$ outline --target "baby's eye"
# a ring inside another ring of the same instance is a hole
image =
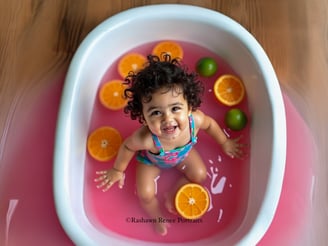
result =
[[[176,112],[182,109],[181,108],[180,106],[175,106],[172,108],[172,112]]]
[[[160,116],[161,114],[161,112],[159,111],[152,111],[151,114],[151,116]]]

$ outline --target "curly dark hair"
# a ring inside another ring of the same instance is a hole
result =
[[[123,109],[125,113],[130,114],[131,119],[134,120],[138,119],[141,124],[143,121],[142,102],[150,102],[152,99],[152,94],[163,88],[167,88],[168,90],[177,88],[178,90],[182,89],[183,95],[189,106],[194,111],[202,104],[201,95],[203,94],[204,88],[202,82],[198,80],[197,74],[192,72],[188,73],[187,68],[182,66],[178,59],[172,59],[169,54],[163,54],[161,58],[157,56],[151,55],[146,56],[148,61],[145,67],[137,73],[130,72],[126,78],[124,83],[128,84],[128,87],[123,94],[129,99],[127,106]]]

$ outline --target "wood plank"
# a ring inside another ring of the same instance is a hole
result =
[[[319,150],[318,160],[315,166],[316,182],[314,192],[314,218],[312,236],[314,245],[321,245],[327,241],[328,237],[326,230],[328,223],[328,165],[328,133],[327,129],[328,111],[327,103],[328,87],[328,57],[327,24],[328,2],[324,0],[289,0],[264,1],[258,0],[206,0],[202,1],[190,0],[179,1],[175,0],[168,1],[158,0],[90,1],[86,0],[74,1],[63,0],[57,1],[27,0],[23,1],[17,0],[0,0],[0,103],[1,107],[0,126],[0,145],[5,143],[4,139],[17,105],[26,92],[36,91],[46,85],[47,81],[58,73],[66,70],[75,51],[85,36],[96,26],[105,19],[121,11],[134,7],[152,4],[171,3],[191,4],[213,9],[223,13],[234,19],[250,31],[263,47],[271,60],[276,71],[282,87],[289,93],[305,120],[309,125],[315,137]]]

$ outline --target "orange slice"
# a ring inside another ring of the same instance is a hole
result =
[[[120,75],[124,78],[130,73],[128,72],[133,72],[135,73],[139,71],[139,70],[143,68],[146,62],[146,57],[140,54],[136,53],[129,53],[125,55],[119,60],[118,67],[118,71]]]
[[[176,209],[180,215],[184,218],[189,219],[196,219],[201,217],[208,209],[210,201],[209,196],[207,190],[203,186],[196,184],[192,183],[188,183],[180,188],[176,194],[175,199],[175,203]]]
[[[122,144],[122,139],[121,135],[117,129],[107,126],[103,126],[93,131],[89,136],[87,142],[87,148],[90,155],[95,159],[102,162],[107,161],[108,161],[114,157],[117,153],[121,144]]]
[[[102,85],[99,92],[99,98],[102,105],[109,109],[114,110],[118,110],[123,108],[127,103],[127,99],[124,95],[124,90],[128,87],[120,80],[112,80]]]
[[[239,104],[242,100],[244,97],[245,93],[245,89],[243,84],[241,80],[237,77],[233,75],[228,74],[224,75],[223,75],[218,78],[214,85],[214,93],[216,97],[219,101],[225,105],[229,106],[233,106]]]
[[[172,59],[176,58],[183,59],[183,50],[181,46],[176,42],[170,41],[163,41],[159,43],[153,48],[152,54],[157,56],[160,57],[161,57],[166,53],[170,55]]]

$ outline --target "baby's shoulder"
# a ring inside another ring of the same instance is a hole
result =
[[[131,136],[134,142],[137,143],[138,143],[139,146],[142,146],[142,149],[149,149],[153,147],[153,141],[151,132],[149,130],[146,126],[141,126],[143,127],[138,128]]]
[[[206,115],[200,110],[196,110],[192,112],[193,120],[194,118],[195,127],[198,128],[203,124],[204,119]]]

